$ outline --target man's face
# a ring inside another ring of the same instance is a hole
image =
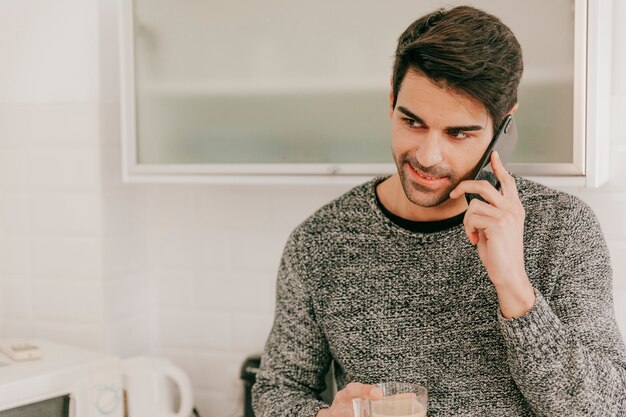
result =
[[[492,122],[483,104],[477,100],[437,86],[425,76],[413,71],[408,71],[399,90],[395,108],[390,109],[392,132],[392,151],[404,192],[411,202],[422,207],[434,207],[448,200],[450,192],[462,181],[470,178],[493,135]]]

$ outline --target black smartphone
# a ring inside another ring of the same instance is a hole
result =
[[[474,171],[473,180],[488,180],[496,189],[500,190],[500,184],[495,175],[490,165],[490,159],[492,151],[497,150],[503,163],[507,162],[514,149],[518,139],[516,127],[512,115],[507,115],[499,126],[485,152],[481,158]],[[470,194],[466,193],[465,196],[468,204],[475,198],[485,201],[479,194]]]

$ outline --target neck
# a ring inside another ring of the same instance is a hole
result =
[[[455,216],[467,210],[468,207],[465,198],[449,199],[438,205],[433,207],[425,207],[419,206],[411,202],[406,196],[402,187],[398,174],[396,173],[382,182],[375,188],[379,199],[383,206],[392,213],[407,220],[416,221],[435,221],[447,219]]]

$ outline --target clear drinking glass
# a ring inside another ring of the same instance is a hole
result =
[[[416,384],[397,382],[386,382],[375,385],[383,391],[383,398],[379,400],[372,400],[361,398],[353,399],[354,417],[426,417],[427,413],[427,390],[423,387]]]

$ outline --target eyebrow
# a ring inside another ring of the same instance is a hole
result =
[[[471,125],[467,126],[451,126],[444,129],[447,131],[475,131],[482,130],[484,126],[476,125]],[[398,110],[407,116],[413,119],[417,122],[425,126],[428,126],[420,117],[414,114],[403,106],[398,106]]]

